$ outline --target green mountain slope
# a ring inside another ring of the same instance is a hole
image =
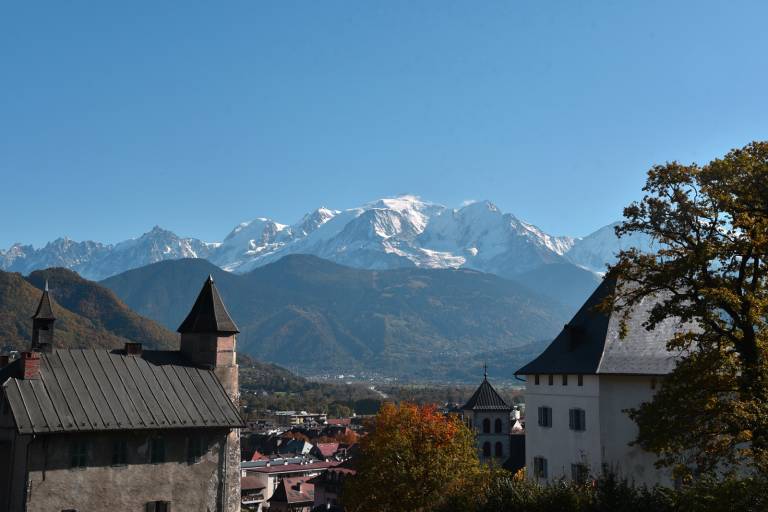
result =
[[[174,330],[183,319],[205,277],[212,273],[234,319],[240,328],[239,349],[259,359],[312,371],[376,371],[391,375],[429,379],[449,378],[471,362],[479,364],[476,357],[509,356],[516,348],[549,339],[556,334],[568,317],[568,308],[517,283],[488,274],[467,270],[403,269],[376,271],[347,268],[313,256],[294,255],[242,275],[230,274],[200,259],[168,261],[129,271],[101,282],[138,312]]]
[[[49,269],[44,271],[35,272],[27,279],[16,273],[0,272],[0,345],[16,349],[27,349],[30,343],[32,331],[31,317],[39,301],[46,278],[49,282],[54,311],[57,318],[55,325],[55,342],[58,347],[75,348],[121,348],[126,341],[140,341],[150,348],[171,348],[177,343],[175,334],[151,320],[143,318],[132,311],[110,291],[93,282],[82,279],[74,272],[64,269]]]

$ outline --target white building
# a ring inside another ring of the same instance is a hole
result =
[[[594,307],[614,292],[616,279],[607,278],[603,282],[541,355],[515,373],[526,377],[526,466],[528,475],[542,481],[562,478],[578,480],[610,471],[639,485],[673,484],[669,470],[657,470],[654,466],[655,456],[630,443],[636,439],[638,428],[624,411],[651,399],[661,379],[675,367],[676,355],[666,350],[666,343],[681,326],[678,322],[668,321],[647,332],[643,324],[653,303],[650,299],[634,309],[627,322],[628,336],[620,339],[620,315],[597,312]]]

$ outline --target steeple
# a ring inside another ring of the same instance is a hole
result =
[[[48,282],[46,279],[44,290],[36,310],[32,318],[33,322],[33,330],[31,347],[33,351],[51,352],[53,346],[54,323],[56,319],[53,313]]]
[[[189,361],[202,367],[212,369],[235,402],[238,396],[238,368],[236,362],[236,334],[240,332],[227,310],[214,282],[213,277],[209,275],[188,315],[178,328],[178,332],[181,333],[180,350]]]
[[[228,312],[214,283],[213,277],[209,275],[202,288],[190,312],[178,329],[178,333],[213,333],[229,335],[235,334],[240,332]]]

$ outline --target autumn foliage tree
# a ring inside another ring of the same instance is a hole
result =
[[[344,483],[343,504],[348,512],[385,512],[430,510],[453,496],[471,496],[478,492],[485,471],[479,462],[472,432],[457,416],[444,416],[431,405],[400,404],[385,403],[373,422],[371,433],[361,439],[361,452],[356,475]]]
[[[680,352],[684,357],[653,399],[630,413],[639,425],[638,444],[660,455],[660,464],[704,471],[724,471],[746,465],[768,472],[768,203],[768,142],[755,142],[702,166],[671,163],[654,167],[648,173],[644,199],[624,209],[625,221],[617,229],[617,235],[642,233],[654,240],[654,252],[622,251],[612,271],[621,279],[611,307],[626,313],[647,297],[661,298],[652,309],[646,328],[652,328],[666,319],[676,317],[700,327],[669,340],[669,348]]]

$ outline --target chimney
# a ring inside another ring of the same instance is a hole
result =
[[[30,351],[26,351],[21,353],[22,377],[24,379],[35,379],[39,378],[40,362],[41,352]]]
[[[4,368],[4,367],[8,366],[10,360],[10,356],[8,355],[0,355],[0,369]]]
[[[125,354],[135,356],[141,356],[143,352],[143,348],[141,343],[131,342],[127,342],[125,345]]]

